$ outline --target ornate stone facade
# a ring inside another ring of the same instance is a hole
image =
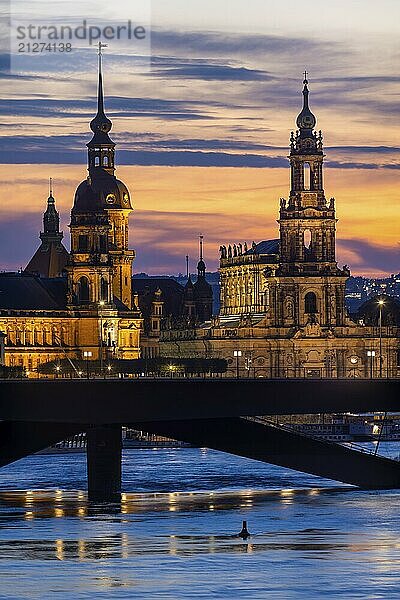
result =
[[[309,107],[309,89],[306,77],[303,90],[303,108],[297,119],[297,133],[292,132],[290,140],[290,198],[280,200],[279,239],[253,243],[250,249],[246,244],[221,246],[221,313],[202,327],[182,329],[167,328],[163,333],[161,351],[166,356],[178,354],[183,357],[216,357],[228,359],[229,375],[235,375],[238,367],[241,374],[263,377],[343,377],[400,376],[400,351],[399,328],[385,319],[385,301],[380,305],[376,301],[376,311],[382,311],[380,324],[373,326],[362,324],[362,318],[355,320],[350,318],[345,307],[345,288],[350,272],[347,266],[339,269],[336,259],[336,211],[334,199],[326,200],[323,183],[323,169],[324,157],[322,132],[315,132],[316,119]]]

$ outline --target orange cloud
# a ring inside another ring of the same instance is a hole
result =
[[[194,259],[197,255],[197,236],[201,233],[206,236],[208,265],[212,268],[217,268],[219,244],[267,239],[279,237],[277,225],[279,198],[288,194],[289,180],[289,169],[244,169],[169,167],[124,167],[118,168],[118,175],[131,189],[135,210],[131,222],[131,244],[137,251],[136,269],[156,273],[174,272],[184,268],[184,257],[188,252]],[[326,169],[325,185],[328,198],[335,195],[337,202],[338,222],[338,240],[355,240],[374,245],[382,251],[392,252],[398,246],[398,176],[395,170]],[[30,232],[35,226],[39,230],[48,192],[48,177],[53,176],[57,203],[65,236],[68,241],[67,224],[76,186],[86,175],[84,168],[79,166],[37,165],[2,165],[0,169],[2,183],[2,202],[0,208],[0,226],[11,220],[29,223]],[[364,262],[357,253],[357,249],[340,243],[339,261],[353,265],[353,271],[377,272],[376,266]],[[27,262],[38,241],[34,235],[32,239],[21,239],[19,243],[19,262]]]

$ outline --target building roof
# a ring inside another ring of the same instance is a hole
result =
[[[0,310],[20,311],[55,311],[66,310],[66,302],[67,282],[65,278],[44,278],[24,273],[2,273],[0,276]]]
[[[69,258],[69,254],[65,247],[61,244],[51,242],[50,244],[41,244],[30,261],[25,270],[28,273],[42,276],[46,278],[60,277],[67,264]]]
[[[139,278],[133,277],[132,282],[132,292],[139,294],[139,305],[145,317],[151,308],[152,303],[155,299],[155,293],[160,289],[162,293],[160,300],[164,303],[164,315],[180,316],[184,292],[184,288],[177,281],[172,278],[162,277],[147,277]]]
[[[281,240],[277,239],[262,241],[255,245],[255,248],[251,248],[244,254],[247,255],[255,254],[262,255],[269,255],[273,254],[274,255],[279,254],[280,248],[280,241]]]

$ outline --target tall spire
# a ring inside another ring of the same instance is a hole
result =
[[[92,139],[87,145],[89,149],[89,172],[91,176],[100,176],[114,173],[114,152],[115,144],[108,135],[112,128],[112,121],[105,115],[104,100],[103,79],[102,50],[108,45],[99,42],[98,47],[98,81],[97,104],[97,113],[94,119],[90,122],[90,127],[94,134]]]
[[[40,238],[44,241],[49,241],[49,238],[54,239],[54,241],[59,241],[63,238],[63,234],[59,230],[59,215],[56,209],[55,204],[55,199],[53,195],[53,181],[51,177],[49,180],[49,196],[47,202],[47,208],[45,212],[43,217],[43,221],[44,231],[40,234]]]
[[[98,49],[98,82],[97,105],[97,114],[90,124],[91,129],[95,135],[91,143],[94,142],[98,144],[103,144],[112,145],[113,143],[108,135],[112,128],[112,123],[105,114],[104,103],[103,77],[102,66],[102,49],[108,46],[99,42]]]
[[[102,62],[102,48],[107,46],[107,44],[102,44],[100,41],[98,45],[99,50],[98,55],[98,114],[104,114],[104,98],[103,85]]]
[[[199,239],[199,262],[197,267],[198,271],[198,276],[201,277],[205,278],[206,272],[206,266],[203,258],[203,254],[204,236],[200,234]]]

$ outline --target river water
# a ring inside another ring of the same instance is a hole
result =
[[[124,452],[124,494],[120,506],[89,506],[84,492],[85,486],[85,455],[32,456],[0,470],[0,598],[10,600],[19,598],[40,599],[128,598],[171,599],[239,599],[341,598],[400,599],[400,520],[398,491],[378,492],[359,491],[349,486],[209,450],[189,449],[128,450]],[[247,520],[251,536],[246,542],[237,536],[243,520]],[[399,444],[382,444],[387,455],[399,454]]]

